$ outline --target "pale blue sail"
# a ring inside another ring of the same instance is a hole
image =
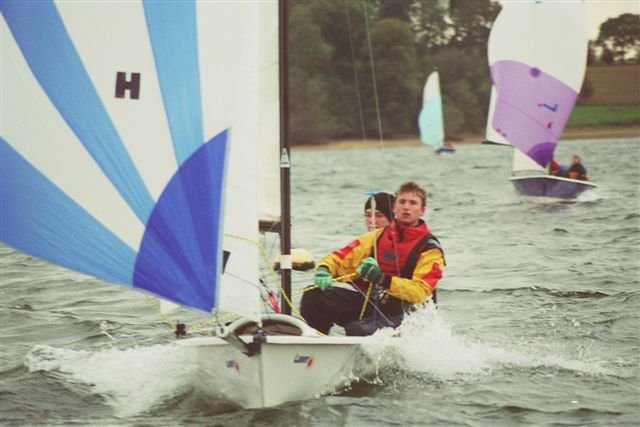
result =
[[[232,198],[227,190],[230,149],[233,136],[251,135],[251,124],[240,123],[237,118],[252,122],[255,117],[243,112],[241,102],[257,103],[246,93],[248,85],[230,84],[242,69],[255,82],[258,70],[251,46],[257,46],[259,37],[246,37],[259,20],[242,5],[224,14],[213,3],[192,1],[172,2],[135,1],[125,2],[31,2],[7,0],[2,2],[2,124],[0,146],[0,237],[7,245],[52,262],[111,282],[145,291],[189,307],[208,312],[219,305],[219,287],[229,252],[222,249],[225,231],[225,203]],[[245,17],[238,36],[228,36],[229,12]],[[244,224],[235,225],[235,230],[252,229]],[[258,229],[256,218],[247,220]]]
[[[439,148],[444,145],[444,127],[442,101],[440,90],[438,71],[433,71],[427,78],[423,91],[423,104],[420,112],[418,121],[421,140],[424,144]]]

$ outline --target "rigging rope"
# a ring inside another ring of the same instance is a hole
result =
[[[365,26],[365,30],[367,37],[367,44],[369,52],[370,66],[372,75],[373,93],[374,97],[378,131],[381,147],[384,147],[384,140],[382,126],[381,114],[379,105],[377,83],[375,68],[375,64],[370,33],[366,0],[362,0],[362,4]],[[351,23],[349,7],[349,0],[344,0],[346,19],[347,17],[347,29],[354,75],[354,81],[356,89],[356,97],[357,95],[361,130],[363,141],[367,139],[361,90],[357,68]]]
[[[347,25],[350,48],[353,68],[355,85],[359,111],[360,121],[363,142],[366,140],[366,131],[364,121],[364,117],[362,105],[361,92],[358,75],[356,62],[355,57],[355,51],[352,36],[350,14],[348,4],[348,0],[344,0],[345,9],[347,17]]]
[[[278,287],[288,305],[291,307],[293,313],[299,318],[304,320],[301,314],[297,311],[292,302],[286,295],[282,286],[273,267],[269,261],[268,256],[264,247],[261,243],[252,239],[243,236],[232,234],[225,234],[226,237],[237,239],[253,244],[257,246],[263,259],[268,266],[272,277],[278,285]],[[213,318],[187,326],[187,330],[192,331],[204,328],[211,325],[224,323],[241,316],[238,313],[230,312],[221,315],[211,312]],[[177,325],[167,314],[163,312],[159,300],[149,295],[145,294],[145,298],[150,305],[155,308],[165,323],[175,330]],[[260,279],[260,285],[266,289],[268,293],[272,292],[265,282]],[[270,306],[275,312],[276,310],[268,300],[262,303],[262,307]],[[343,276],[346,278],[349,276]]]
[[[363,0],[362,3],[369,54],[375,105],[380,144],[380,148],[384,148],[384,140],[381,116],[378,95],[377,82],[375,68],[374,52],[373,51],[370,31],[367,10],[367,0]],[[370,301],[371,292],[374,285],[370,283],[366,294],[359,290],[364,296],[363,305],[359,317],[360,320],[362,320],[367,305]],[[376,321],[375,317],[379,314],[387,320],[389,320],[385,314],[378,308],[378,296],[377,292],[374,296],[374,301],[370,303],[374,309],[373,322]],[[373,256],[377,261],[377,242],[374,235],[373,247]],[[374,194],[369,192],[371,199],[371,207],[375,212],[376,204]],[[375,232],[371,229],[371,233]]]
[[[362,4],[363,4],[363,10],[365,21],[366,32],[369,51],[370,63],[372,75],[373,86],[378,128],[381,147],[383,147],[384,143],[380,111],[378,97],[378,93],[376,81],[375,67],[374,58],[370,34],[367,12],[366,4],[366,0],[364,0]]]

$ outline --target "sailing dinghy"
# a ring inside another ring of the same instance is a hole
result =
[[[486,142],[514,146],[511,182],[521,195],[561,198],[573,198],[585,191],[596,187],[594,183],[547,174],[548,166],[553,158],[554,152],[576,102],[586,71],[588,41],[584,1],[571,2],[546,0],[542,1],[532,1],[504,3],[501,11],[493,24],[488,43],[488,54],[491,77],[493,83],[486,134]]]
[[[2,1],[2,70],[0,165],[0,237],[11,247],[54,263],[216,317],[221,314],[234,314],[235,322],[216,325],[217,336],[190,337],[175,341],[199,368],[199,382],[195,386],[249,408],[272,406],[337,390],[349,379],[366,337],[321,336],[283,307],[284,314],[265,314],[261,305],[259,222],[282,232],[282,276],[290,281],[288,189],[289,152],[284,121],[286,112],[286,60],[278,46],[286,46],[286,8],[276,2],[142,1],[113,2],[19,1]],[[284,284],[283,300],[290,301],[290,282]],[[262,188],[277,175],[283,182]]]
[[[423,102],[418,121],[421,140],[425,145],[429,145],[435,148],[435,154],[452,153],[456,151],[453,147],[445,145],[444,136],[444,125],[442,103],[439,80],[439,74],[437,70],[430,73],[425,83],[423,90]]]

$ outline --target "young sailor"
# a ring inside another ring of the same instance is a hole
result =
[[[405,182],[397,191],[393,211],[395,218],[388,227],[376,229],[359,237],[346,246],[327,255],[320,262],[313,281],[318,287],[304,293],[301,303],[301,313],[308,324],[326,335],[334,324],[343,326],[347,335],[367,335],[384,326],[397,327],[402,321],[405,311],[415,304],[423,303],[432,296],[445,266],[444,254],[437,239],[431,233],[422,217],[426,209],[426,192],[414,182]],[[358,276],[353,289],[334,286],[333,278],[354,274]]]

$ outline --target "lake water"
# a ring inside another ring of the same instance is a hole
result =
[[[140,294],[50,265],[0,246],[0,424],[5,425],[154,425],[269,426],[576,425],[636,426],[640,415],[640,139],[565,142],[559,145],[555,158],[566,162],[574,152],[579,153],[598,188],[572,201],[529,199],[517,195],[509,182],[511,155],[509,148],[479,145],[460,145],[455,155],[437,156],[427,147],[415,147],[292,152],[293,246],[309,249],[317,259],[363,232],[362,212],[367,190],[394,190],[404,180],[415,180],[429,190],[426,221],[445,249],[447,268],[439,286],[439,309],[424,308],[403,325],[402,338],[380,354],[376,381],[357,383],[343,393],[261,410],[241,410],[198,393],[177,352],[168,345],[173,333]],[[312,282],[312,273],[294,273],[294,291]]]

